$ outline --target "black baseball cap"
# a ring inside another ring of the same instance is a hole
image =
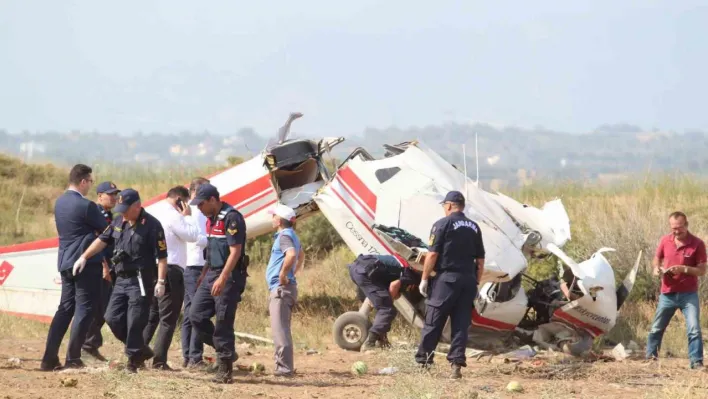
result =
[[[216,187],[209,183],[202,183],[197,189],[195,197],[190,201],[190,205],[198,205],[202,202],[211,198],[212,197],[219,198],[219,193]]]
[[[114,209],[114,211],[118,213],[122,213],[126,212],[128,208],[136,202],[141,200],[139,194],[136,190],[130,188],[126,188],[120,192],[117,198],[117,203]]]
[[[114,183],[109,181],[106,181],[101,183],[97,186],[96,193],[101,193],[112,194],[120,192],[120,191]]]
[[[465,199],[462,193],[458,191],[452,191],[448,192],[443,201],[439,202],[442,203],[449,202],[463,204],[465,203]]]

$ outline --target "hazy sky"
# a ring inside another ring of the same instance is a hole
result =
[[[0,2],[0,127],[11,131],[81,129],[130,133],[136,131],[178,132],[186,129],[228,133],[249,125],[263,135],[273,135],[291,109],[306,114],[294,131],[325,135],[359,133],[363,128],[436,124],[451,120],[474,121],[579,132],[589,131],[601,124],[625,122],[648,128],[708,130],[708,113],[705,109],[708,92],[708,1],[521,1],[421,0],[291,1],[57,1],[7,0]]]

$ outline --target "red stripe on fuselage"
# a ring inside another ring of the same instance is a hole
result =
[[[480,327],[497,331],[500,330],[514,330],[516,326],[511,324],[496,320],[488,318],[482,316],[477,313],[476,309],[473,309],[472,316],[472,323]]]
[[[59,242],[58,237],[53,238],[29,242],[0,247],[0,254],[10,253],[17,252],[22,252],[47,249],[57,248]]]
[[[348,165],[338,171],[337,175],[341,177],[344,181],[361,199],[366,205],[371,214],[376,212],[377,197],[350,168]]]
[[[240,187],[229,193],[221,196],[221,200],[235,207],[248,205],[243,203],[267,190],[274,190],[270,179],[270,175],[267,174],[263,176],[241,187]]]
[[[48,324],[51,323],[53,317],[51,316],[40,315],[24,313],[17,312],[5,311],[0,310],[0,313],[23,318]]]
[[[596,337],[603,334],[603,331],[597,327],[582,321],[559,309],[554,312],[553,316],[558,318],[576,327],[582,328],[588,331],[594,337]]]
[[[332,187],[332,191],[349,210],[374,238],[378,241],[388,254],[394,256],[402,265],[407,267],[409,266],[405,259],[404,259],[399,255],[391,249],[388,246],[371,228],[368,224],[364,222],[360,215],[356,212],[354,210],[351,206],[343,197],[339,192]]]

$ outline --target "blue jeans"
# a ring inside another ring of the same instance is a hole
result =
[[[181,337],[183,356],[184,359],[193,363],[197,363],[203,360],[203,344],[197,331],[193,327],[189,316],[194,295],[197,289],[197,283],[202,271],[202,267],[194,266],[188,266],[184,272],[184,297],[183,320]]]
[[[660,347],[664,332],[676,310],[680,309],[685,317],[688,342],[689,361],[692,367],[694,364],[703,362],[703,344],[699,318],[700,314],[699,299],[697,292],[688,292],[686,293],[677,293],[661,294],[651,329],[648,335],[646,353],[647,358],[654,357],[658,357],[658,352]]]

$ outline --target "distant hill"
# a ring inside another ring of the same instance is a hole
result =
[[[482,123],[470,124],[449,123],[444,125],[407,128],[367,129],[360,135],[350,136],[333,151],[333,156],[341,159],[358,146],[362,146],[375,156],[383,156],[383,145],[419,139],[430,145],[449,161],[463,169],[462,144],[466,146],[468,175],[475,177],[475,133],[478,137],[480,180],[495,186],[520,186],[536,180],[605,180],[620,179],[634,173],[681,171],[708,175],[708,157],[701,156],[708,148],[708,134],[700,131],[680,133],[670,131],[646,130],[627,124],[602,125],[594,131],[583,134],[571,134],[539,128],[529,129],[510,127],[497,127]],[[162,168],[193,165],[202,166],[217,163],[226,164],[229,156],[248,157],[261,151],[275,135],[261,136],[251,129],[242,129],[228,136],[204,132],[185,132],[181,134],[138,133],[131,136],[92,132],[54,132],[10,134],[0,130],[0,151],[33,161],[37,160],[67,165],[79,162],[117,165],[136,164],[151,168]],[[299,132],[295,122],[292,137],[307,137],[305,133]]]

